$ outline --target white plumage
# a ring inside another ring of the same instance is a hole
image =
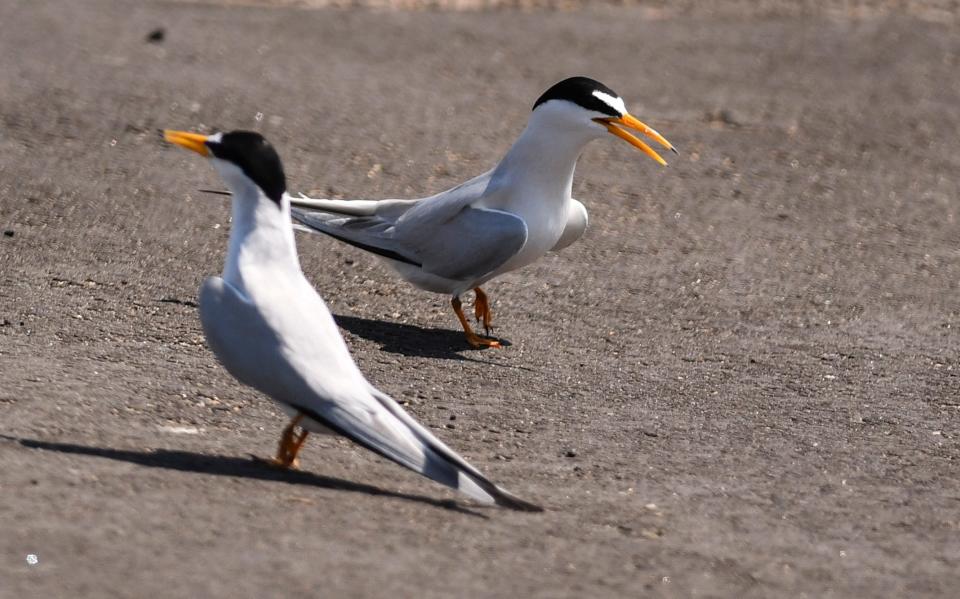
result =
[[[282,466],[292,466],[306,434],[293,435],[294,423],[309,431],[338,433],[393,461],[482,502],[523,510],[540,510],[495,485],[411,417],[394,400],[371,385],[355,365],[326,305],[303,275],[298,261],[282,169],[274,151],[257,133],[236,132],[209,137],[167,131],[167,139],[211,157],[214,164],[232,192],[233,221],[223,276],[207,278],[200,289],[200,317],[208,343],[226,369],[238,380],[264,393],[297,416],[285,432],[275,463]],[[263,166],[275,160],[275,173]]]
[[[496,340],[475,335],[462,314],[459,297],[473,288],[477,293],[476,315],[488,327],[492,313],[480,286],[499,275],[526,266],[550,251],[565,248],[584,235],[588,222],[586,207],[571,196],[574,168],[587,143],[612,132],[665,164],[647,145],[616,125],[637,129],[673,150],[663,137],[627,113],[622,99],[602,84],[580,76],[557,83],[540,97],[522,134],[495,168],[454,188],[426,198],[411,200],[330,200],[305,197],[293,198],[292,216],[308,231],[323,233],[382,256],[406,280],[422,290],[452,295],[453,306],[473,346],[499,346]]]

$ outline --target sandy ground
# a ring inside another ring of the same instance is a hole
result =
[[[958,197],[960,158],[960,40],[952,28],[908,14],[849,19],[824,16],[687,14],[655,19],[643,8],[548,12],[408,12],[234,8],[161,2],[8,0],[0,10],[0,597],[507,597],[952,596],[960,584],[960,345]],[[465,346],[445,299],[403,286],[372,258],[323,238],[299,237],[303,267],[330,305],[363,372],[494,479],[550,509],[540,516],[480,507],[345,442],[311,438],[299,473],[275,473],[248,458],[271,453],[284,420],[268,401],[229,378],[204,345],[194,302],[202,278],[219,271],[229,227],[227,202],[195,191],[221,185],[207,163],[159,141],[157,128],[257,128],[280,148],[292,187],[338,197],[418,196],[439,190],[491,167],[522,128],[534,98],[552,82],[573,74],[590,74],[622,93],[632,110],[684,151],[665,170],[613,138],[591,145],[580,163],[574,191],[591,212],[591,229],[575,246],[489,285],[506,350],[474,351]],[[161,26],[165,39],[151,44],[146,35]]]

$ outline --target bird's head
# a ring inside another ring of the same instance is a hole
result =
[[[660,134],[628,113],[623,100],[617,93],[598,81],[585,77],[572,77],[556,83],[541,95],[534,105],[533,111],[536,118],[544,121],[552,128],[579,134],[589,139],[597,138],[609,133],[621,138],[640,150],[662,165],[667,165],[661,156],[645,143],[630,133],[627,129],[638,131],[656,141],[664,147],[675,152],[675,148]]]
[[[259,133],[247,131],[234,131],[206,136],[201,134],[170,130],[164,130],[164,140],[193,151],[211,159],[216,169],[235,195],[252,186],[259,189],[266,197],[280,205],[282,196],[286,190],[286,181],[281,160],[272,145]]]

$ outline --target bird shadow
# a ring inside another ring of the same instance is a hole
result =
[[[471,348],[466,342],[462,332],[445,329],[430,329],[413,325],[341,315],[334,315],[335,320],[340,327],[359,337],[378,343],[382,351],[410,356],[494,364],[502,366],[503,364],[470,358],[459,352],[498,351],[494,349],[481,349]],[[504,346],[511,345],[507,340],[500,340]]]
[[[443,500],[417,495],[390,491],[369,485],[297,470],[285,470],[273,467],[254,457],[246,458],[218,455],[211,455],[179,450],[169,450],[135,451],[13,437],[0,435],[4,439],[14,441],[25,447],[69,454],[92,456],[131,463],[147,467],[219,476],[228,476],[316,487],[326,489],[400,499],[422,503],[435,507],[485,519],[486,515],[463,507],[453,500]]]

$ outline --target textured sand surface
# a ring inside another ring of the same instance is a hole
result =
[[[0,597],[906,597],[948,597],[960,587],[960,335],[960,183],[960,36],[910,6],[847,18],[768,5],[656,15],[657,4],[616,10],[424,12],[241,7],[159,2],[17,0],[0,3],[0,506]],[[663,169],[615,138],[593,143],[580,161],[573,190],[591,212],[591,227],[580,243],[489,285],[500,333],[514,344],[498,352],[465,348],[446,299],[405,287],[372,258],[327,239],[298,236],[303,268],[333,309],[362,371],[491,477],[550,510],[540,515],[481,509],[346,442],[310,438],[298,473],[277,473],[249,460],[272,452],[284,419],[268,401],[229,378],[204,345],[194,302],[201,279],[220,270],[229,227],[227,202],[195,191],[221,184],[207,163],[161,142],[156,129],[258,128],[273,141],[286,161],[291,188],[339,197],[416,196],[436,192],[491,167],[519,133],[536,96],[556,79],[591,74],[622,94],[633,112],[666,135],[683,153]],[[161,44],[145,39],[162,26]]]
[[[793,1],[773,0],[174,0],[179,2],[225,5],[319,8],[356,8],[380,10],[429,10],[452,11],[519,10],[529,11],[576,10],[617,10],[628,8],[646,17],[659,19],[694,15],[698,16],[760,18],[774,16],[815,16],[836,19],[860,19],[894,15],[907,15],[924,20],[955,23],[960,13],[960,3],[956,0],[797,0]]]

